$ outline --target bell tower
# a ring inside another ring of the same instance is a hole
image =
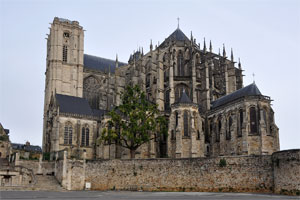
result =
[[[47,38],[47,47],[46,70],[44,105],[44,112],[43,149],[44,151],[45,133],[45,126],[47,118],[47,114],[49,107],[50,100],[52,95],[56,94],[60,94],[79,97],[83,97],[83,68],[84,36],[84,32],[83,27],[79,25],[79,22],[61,18],[55,17],[52,24],[50,28],[50,33]]]

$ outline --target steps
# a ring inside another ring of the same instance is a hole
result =
[[[65,191],[65,189],[63,189],[54,176],[44,175],[35,175],[35,184],[30,186],[13,186],[1,187],[0,185],[0,191]]]
[[[44,175],[36,175],[36,184],[31,187],[34,190],[54,191],[64,191],[64,190],[58,182],[54,176]]]

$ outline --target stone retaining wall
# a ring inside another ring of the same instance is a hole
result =
[[[241,157],[222,157],[206,159],[202,158],[178,159],[150,159],[128,160],[113,160],[91,161],[87,162],[86,167],[86,174],[85,181],[91,183],[91,189],[96,190],[133,190],[156,191],[200,191],[229,192],[272,192],[273,188],[273,180],[271,160],[271,156],[258,156],[254,157],[246,156]]]
[[[274,182],[275,188],[274,193],[287,194],[300,195],[300,149],[295,149],[297,150],[289,150],[276,152],[272,155],[274,174]]]
[[[93,160],[89,161],[81,160],[70,160],[66,159],[57,161],[56,166],[56,177],[61,183],[63,187],[69,190],[83,190],[90,183],[92,190],[132,190],[155,191],[194,191],[217,192],[256,192],[277,193],[293,195],[299,195],[300,177],[300,149],[277,152],[272,155],[258,156],[233,156],[210,158],[166,159],[136,159],[132,160],[128,159],[124,160],[117,159],[111,160]]]

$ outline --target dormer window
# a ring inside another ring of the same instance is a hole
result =
[[[63,36],[65,37],[63,38],[69,38],[69,33],[68,32],[64,32]]]

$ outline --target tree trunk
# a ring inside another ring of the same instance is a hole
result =
[[[133,159],[135,158],[135,150],[134,149],[130,149],[130,158]]]

